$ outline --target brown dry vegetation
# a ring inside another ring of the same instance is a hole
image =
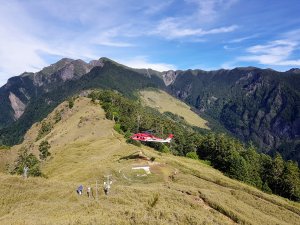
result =
[[[0,161],[1,165],[0,182],[0,224],[39,224],[170,224],[273,224],[300,224],[300,205],[277,196],[269,195],[249,186],[228,178],[218,171],[199,161],[167,154],[160,154],[152,149],[144,147],[140,148],[126,143],[123,137],[113,130],[113,122],[105,119],[103,110],[97,105],[91,103],[89,99],[80,98],[75,101],[75,106],[70,110],[65,102],[59,106],[58,110],[63,109],[62,120],[55,124],[51,132],[39,141],[34,142],[41,124],[35,124],[27,134],[23,145],[34,145],[33,150],[36,154],[39,143],[43,140],[48,140],[51,145],[51,157],[42,164],[42,171],[47,178],[32,178],[24,179],[19,176],[13,176],[4,173],[5,163],[11,163],[17,155],[17,150],[22,146],[16,146],[9,150],[1,151]],[[105,196],[101,184],[99,190],[99,200],[87,198],[85,191],[83,196],[78,196],[75,191],[78,184],[91,185],[95,192],[95,182],[102,184],[106,174],[112,174],[113,180],[110,196]],[[136,176],[140,171],[132,171],[132,165],[149,165],[153,174],[146,176]],[[141,149],[146,156],[156,158],[154,164],[131,156],[137,154]],[[53,113],[46,119],[52,122]]]
[[[178,115],[183,116],[186,121],[190,124],[202,128],[209,129],[208,125],[207,127],[208,122],[192,111],[189,106],[163,91],[157,90],[143,90],[145,91],[140,91],[140,95],[143,103],[148,106],[155,108],[161,112],[161,113],[166,112],[168,111]]]

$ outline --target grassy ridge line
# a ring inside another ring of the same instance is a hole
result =
[[[148,106],[158,109],[161,113],[166,112],[168,111],[183,117],[190,125],[197,126],[201,128],[208,129],[210,129],[208,125],[207,126],[208,122],[192,111],[189,106],[184,103],[180,101],[163,91],[158,90],[152,91],[154,90],[148,90],[144,91],[139,92],[143,103]]]

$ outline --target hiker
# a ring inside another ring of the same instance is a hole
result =
[[[107,185],[105,181],[104,183],[104,189],[105,195],[108,195],[110,186],[108,183]]]
[[[92,194],[91,189],[91,188],[90,185],[87,189],[87,195],[89,199],[91,196],[91,192]]]
[[[105,195],[108,195],[112,182],[113,181],[106,181],[108,182],[104,182],[104,189]]]
[[[25,165],[23,169],[24,173],[23,172],[23,177],[26,178],[28,177],[28,172],[29,168]]]
[[[77,189],[77,193],[80,195],[82,195],[83,190],[83,186],[81,184]]]

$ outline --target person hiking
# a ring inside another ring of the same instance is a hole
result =
[[[77,189],[77,193],[80,195],[82,195],[83,190],[83,186],[81,184]]]
[[[91,193],[92,193],[91,191],[91,187],[89,185],[87,189],[87,195],[89,199],[91,197]]]
[[[23,172],[23,177],[26,178],[28,177],[28,170],[29,170],[28,166],[25,165],[23,169],[24,173]]]
[[[113,175],[106,175],[108,176],[104,176],[106,177],[106,182],[105,180],[103,184],[103,188],[106,196],[107,195],[108,195],[109,192],[111,187],[112,182],[111,177]]]
[[[104,189],[105,195],[108,195],[109,191],[111,187],[112,181],[106,181],[108,182],[104,182]]]
[[[109,185],[104,184],[104,189],[105,195],[108,195],[109,191]],[[104,183],[106,183],[105,181]]]

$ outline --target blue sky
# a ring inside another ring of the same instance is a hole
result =
[[[255,66],[263,68],[270,68],[283,71],[300,66],[300,0],[167,0],[45,0],[0,0],[0,86],[4,85],[9,77],[18,75],[25,71],[37,71],[63,57],[76,59],[80,58],[86,61],[103,57],[107,57],[129,66],[139,68],[151,68],[162,71],[172,69],[180,69],[197,68],[207,70],[223,68],[233,68],[239,66]]]

